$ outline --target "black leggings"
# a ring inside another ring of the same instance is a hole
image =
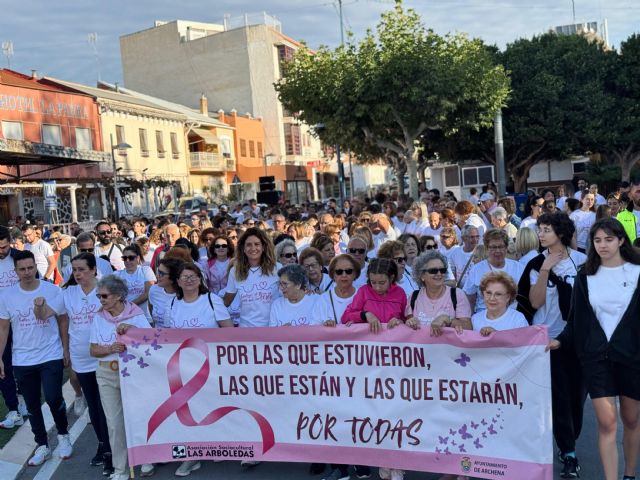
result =
[[[96,378],[96,373],[95,372],[80,373],[76,372],[82,391],[86,401],[90,419],[97,438],[101,445],[101,453],[111,452],[109,441],[108,431],[106,419],[99,394],[99,390]]]

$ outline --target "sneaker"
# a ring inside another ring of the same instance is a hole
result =
[[[240,463],[242,467],[248,467],[246,468],[254,467],[260,464],[260,462],[259,461],[243,460]]]
[[[33,455],[29,460],[28,463],[29,466],[38,466],[43,464],[51,455],[51,451],[47,445],[38,446]]]
[[[79,417],[83,412],[87,406],[85,398],[83,395],[79,395],[81,396],[76,396],[75,399],[73,406],[74,412],[75,415]]]
[[[578,478],[579,476],[580,467],[578,461],[576,457],[568,456],[564,456],[564,465],[561,474],[561,478]]]
[[[114,473],[108,478],[111,480],[129,480],[129,478],[130,478],[128,473],[124,474],[118,474]]]
[[[192,472],[197,470],[201,468],[201,463],[198,461],[186,461],[181,463],[181,464],[175,472],[175,475],[181,477],[189,476]]]
[[[69,435],[65,434],[66,435],[58,435],[58,445],[57,449],[58,455],[61,459],[68,459],[72,456],[73,450],[70,440]]]
[[[340,470],[336,468],[327,476],[322,479],[323,480],[349,480],[351,476],[347,473],[343,474]]]
[[[391,472],[390,469],[381,467],[379,469],[379,475],[380,479],[385,480],[390,480],[391,476]]]
[[[312,463],[309,468],[309,474],[312,475],[318,475],[324,472],[326,468],[326,464],[322,463]]]
[[[28,409],[22,395],[18,395],[18,410],[19,414],[23,417],[28,417],[29,415]]]
[[[0,422],[0,428],[5,429],[11,429],[15,427],[20,426],[24,424],[24,420],[21,414],[17,411],[10,411],[2,422]]]
[[[370,467],[366,466],[355,465],[354,467],[355,471],[355,474],[358,479],[367,479],[371,477],[371,474]]]
[[[95,455],[90,461],[90,466],[99,466],[104,464],[104,454],[99,452],[95,454]]]
[[[152,476],[155,472],[155,468],[154,464],[142,464],[141,467],[141,471],[140,476],[143,477],[148,477]]]
[[[112,452],[108,452],[104,454],[103,459],[104,463],[103,464],[103,470],[102,475],[108,477],[112,476],[114,473],[114,468],[112,462]]]
[[[391,480],[403,480],[404,478],[404,471],[402,470],[394,469],[390,469],[390,475]]]

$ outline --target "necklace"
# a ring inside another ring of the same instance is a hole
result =
[[[442,296],[446,288],[444,285],[442,285],[436,298],[432,299],[429,294],[429,292],[426,288],[426,296],[432,309],[434,309],[436,305]]]
[[[259,266],[255,266],[257,267],[249,267],[249,270],[253,273],[259,272],[258,271],[262,268]]]

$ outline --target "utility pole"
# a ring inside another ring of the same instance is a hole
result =
[[[343,163],[341,159],[341,152],[340,145],[335,145],[336,151],[338,173],[340,205],[342,209],[346,195],[346,187],[344,175],[344,167]],[[341,46],[344,46],[344,30],[343,15],[342,0],[337,0],[339,8],[340,29],[341,39]],[[353,196],[353,191],[351,193]]]
[[[494,136],[496,156],[496,160],[498,188],[498,195],[504,195],[506,192],[506,176],[504,154],[504,146],[502,124],[502,115],[500,110],[496,115],[494,123]]]
[[[13,42],[11,41],[6,41],[2,43],[2,51],[4,56],[6,57],[8,65],[8,69],[11,69],[11,58],[14,54],[14,49]]]
[[[99,56],[97,47],[98,35],[96,32],[92,32],[94,33],[89,33],[87,37],[88,41],[88,43],[92,46],[94,53],[96,62],[97,72],[97,80],[99,81],[101,80],[100,67]]]
[[[576,24],[576,20],[575,5],[575,0],[570,0],[572,1],[572,5],[573,21],[574,25]]]

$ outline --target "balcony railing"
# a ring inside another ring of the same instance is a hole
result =
[[[190,152],[190,170],[209,171],[218,172],[235,171],[235,159],[229,158],[225,158],[221,155],[216,153],[202,152]]]

